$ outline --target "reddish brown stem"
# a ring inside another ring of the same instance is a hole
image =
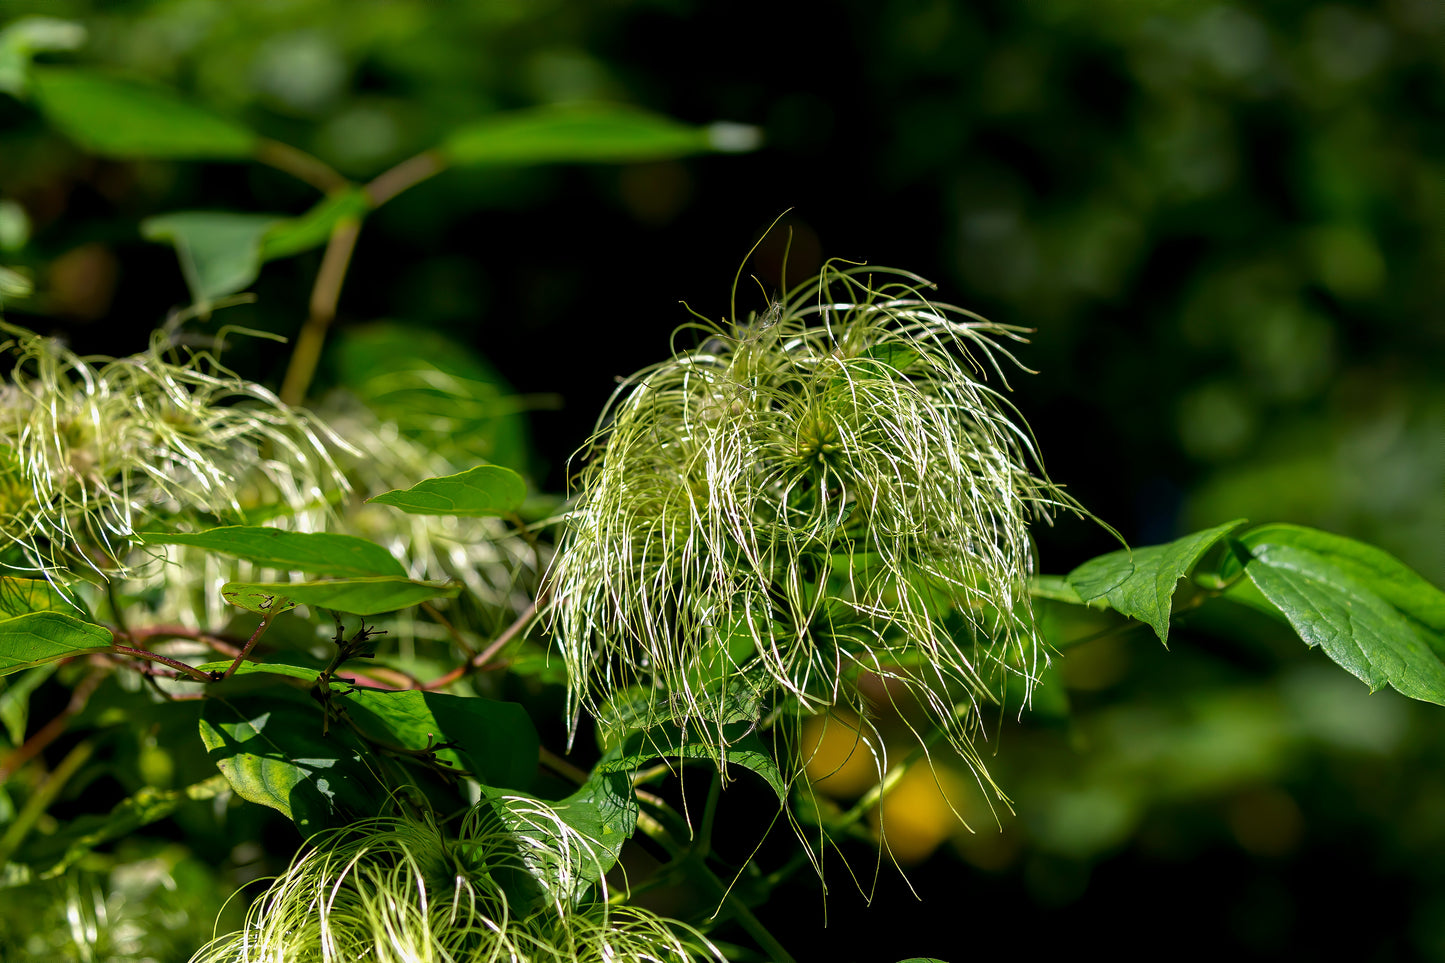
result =
[[[373,207],[379,207],[400,193],[433,176],[445,169],[445,161],[439,153],[429,150],[401,162],[367,184],[364,190]]]
[[[232,663],[219,678],[226,679],[231,677],[239,667],[243,661],[245,661],[269,626],[272,615],[267,612],[262,618],[256,629],[237,655]]]
[[[505,646],[515,639],[531,622],[535,616],[545,593],[541,593],[520,616],[489,645],[466,662],[445,674],[422,685],[421,688],[428,690],[440,689],[462,678],[467,672],[487,666]]]
[[[196,681],[205,682],[212,681],[209,674],[186,663],[172,658],[142,649],[116,643],[112,645],[113,652],[162,664],[170,667]]]

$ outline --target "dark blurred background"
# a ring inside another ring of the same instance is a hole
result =
[[[0,20],[33,12],[80,20],[91,38],[72,58],[152,77],[363,178],[437,142],[452,125],[498,109],[599,98],[634,103],[695,123],[730,120],[765,130],[760,151],[634,166],[451,171],[401,196],[367,221],[340,306],[340,328],[385,318],[430,328],[476,347],[521,394],[560,394],[562,407],[532,414],[538,486],[556,491],[617,377],[662,357],[687,305],[712,318],[726,314],[733,275],[771,220],[790,212],[747,264],[739,307],[760,308],[781,282],[782,242],[792,232],[788,277],[799,281],[827,257],[908,268],[938,282],[939,297],[1034,331],[1014,393],[1058,482],[1136,545],[1239,517],[1304,523],[1381,544],[1440,585],[1445,579],[1445,13],[1441,1],[1219,3],[1208,0],[852,0],[824,5],[674,0],[497,0],[426,5],[409,0],[0,2]],[[1439,712],[1363,688],[1259,619],[1204,617],[1165,652],[1142,634],[1080,648],[1063,666],[1074,719],[1004,732],[997,766],[1020,811],[1000,838],[987,818],[912,871],[921,904],[886,870],[874,912],[856,913],[846,872],[833,883],[826,932],[814,885],[791,894],[799,959],[880,959],[1111,947],[1194,948],[1257,957],[1328,951],[1377,959],[1445,958],[1445,752]],[[0,96],[0,190],[29,220],[29,240],[0,230],[0,256],[35,270],[40,296],[10,309],[10,320],[66,334],[78,350],[125,353],[187,295],[172,250],[138,238],[139,217],[198,207],[299,214],[315,195],[284,175],[255,165],[123,163],[84,156],[20,103]],[[227,322],[294,334],[320,252],[266,265],[252,305],[227,310]],[[1059,573],[1115,544],[1098,526],[1068,519],[1038,532],[1042,570]],[[249,375],[279,381],[285,351],[257,341],[229,358]]]

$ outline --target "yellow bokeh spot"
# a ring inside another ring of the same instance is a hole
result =
[[[856,797],[877,784],[880,777],[881,754],[876,755],[876,743],[860,729],[859,718],[849,713],[830,713],[805,719],[802,732],[801,749],[807,777],[819,791],[837,798]]]
[[[933,770],[926,761],[921,761],[907,770],[869,815],[875,836],[881,840],[900,864],[920,863],[959,829],[961,817],[965,814],[963,805],[968,793],[968,785],[957,775],[946,769]]]

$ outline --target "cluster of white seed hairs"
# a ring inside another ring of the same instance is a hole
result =
[[[565,653],[571,680],[573,726],[584,709],[606,720],[617,704],[655,694],[656,716],[694,722],[695,737],[722,747],[742,690],[810,712],[841,703],[862,703],[854,687],[861,673],[877,674],[923,703],[964,756],[978,764],[971,748],[978,700],[995,691],[1001,672],[1034,679],[1044,656],[1029,613],[1026,585],[1034,567],[1028,522],[1070,502],[1041,472],[1029,432],[999,392],[1008,386],[997,358],[1014,359],[997,343],[1020,332],[924,297],[922,279],[889,269],[833,265],[747,323],[694,325],[702,344],[625,379],[586,451],[577,500],[552,568],[551,624]]]
[[[315,837],[309,849],[253,903],[243,930],[213,942],[195,955],[190,963],[503,963],[694,963],[701,960],[722,961],[719,952],[700,934],[635,907],[609,907],[605,887],[590,892],[579,871],[596,857],[589,842],[540,801],[517,797],[497,801],[508,808],[512,823],[504,827],[489,803],[469,811],[456,837],[446,836],[430,818],[409,815],[375,818]],[[535,879],[546,896],[523,907],[507,896],[502,880]]]

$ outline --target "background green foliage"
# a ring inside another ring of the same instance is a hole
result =
[[[493,110],[601,99],[640,105],[695,124],[724,119],[762,126],[767,146],[758,153],[603,168],[469,166],[424,183],[369,218],[340,307],[340,341],[323,361],[323,379],[361,386],[388,352],[361,337],[366,322],[395,319],[422,352],[421,327],[475,346],[486,361],[449,361],[455,376],[497,386],[496,370],[531,402],[531,450],[507,407],[473,413],[508,426],[485,457],[529,471],[541,489],[561,489],[564,465],[619,376],[663,355],[682,300],[712,317],[727,310],[726,279],[752,240],[781,209],[792,208],[789,278],[802,278],[830,256],[906,265],[939,282],[946,297],[1000,321],[1038,328],[1022,359],[1043,373],[1015,385],[1054,478],[1135,544],[1152,544],[1235,517],[1309,524],[1380,544],[1438,584],[1445,583],[1445,317],[1438,282],[1445,263],[1445,21],[1433,0],[1376,4],[893,0],[834,4],[827,20],[766,4],[498,2],[423,6],[398,0],[226,4],[177,2],[4,4],[0,13],[76,17],[90,37],[71,58],[177,88],[220,115],[313,152],[349,176],[367,178]],[[959,944],[957,906],[999,925],[969,928],[970,952],[1007,952],[1023,926],[1036,953],[1114,938],[1145,920],[1197,934],[1201,946],[1243,955],[1368,950],[1380,958],[1445,958],[1444,784],[1439,717],[1388,692],[1372,695],[1264,618],[1204,611],[1171,634],[1167,655],[1145,629],[1072,648],[1026,725],[1005,727],[993,774],[1018,803],[1001,836],[987,811],[914,874],[920,905],[885,871],[873,913],[857,913],[849,874],[834,866],[828,931],[804,930],[821,959],[887,926],[926,935],[905,949],[949,958]],[[306,213],[316,195],[284,175],[252,164],[100,160],[47,127],[29,107],[0,96],[0,258],[34,271],[35,297],[6,303],[11,320],[68,336],[76,350],[129,353],[188,292],[172,248],[145,239],[141,220],[196,209],[266,216],[224,225],[290,256],[259,268],[256,304],[227,309],[222,321],[294,336],[320,256],[299,234],[271,235],[272,218]],[[195,843],[213,828],[200,806],[177,817],[198,855],[231,882],[289,855]],[[1072,523],[1040,534],[1043,571],[1060,572],[1113,545],[1098,530]],[[228,361],[257,379],[278,382],[286,353],[264,341],[238,342]],[[1046,612],[1059,642],[1109,632],[1110,615]],[[127,752],[160,767],[165,733],[196,724],[160,718]],[[771,292],[782,282],[782,231],[747,266]],[[385,384],[398,411],[414,411],[426,387]],[[150,221],[155,238],[185,232],[176,221]],[[849,851],[867,884],[872,856]]]

